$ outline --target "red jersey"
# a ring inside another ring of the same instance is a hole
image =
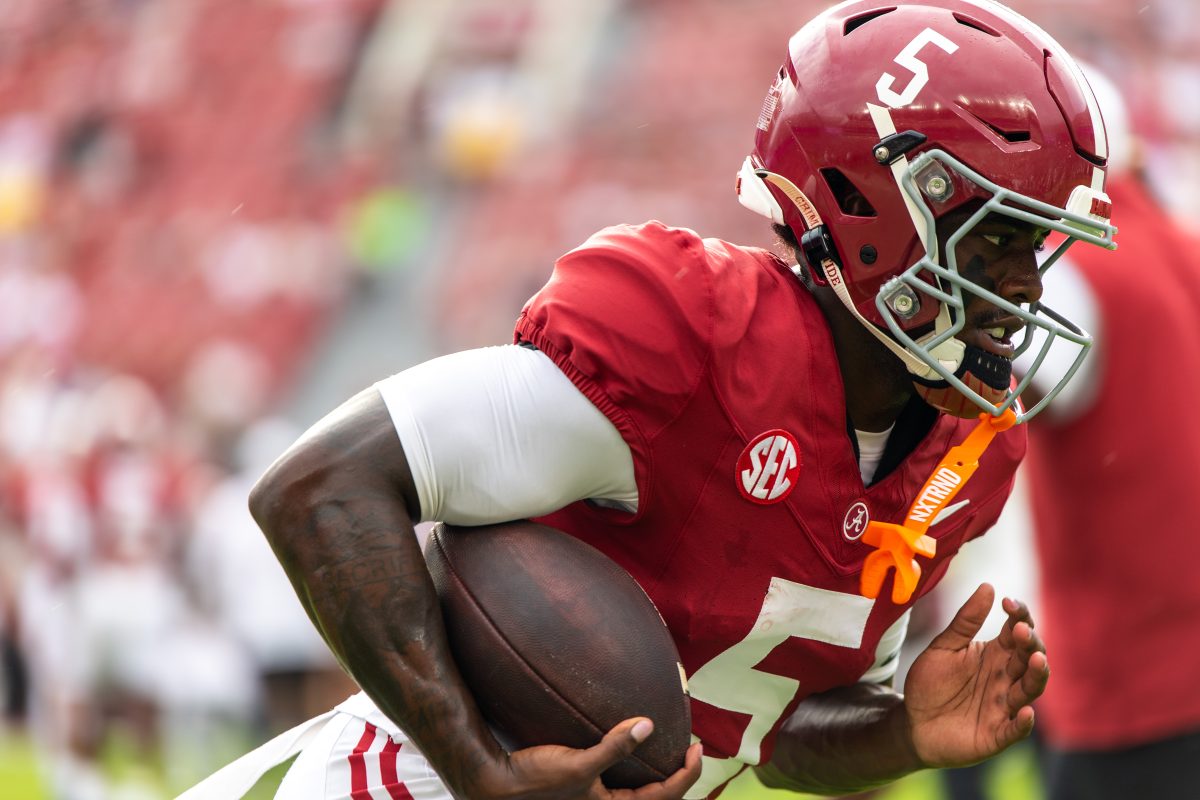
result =
[[[830,332],[814,299],[784,263],[771,254],[652,223],[606,229],[558,261],[549,283],[528,302],[516,325],[516,340],[538,346],[611,419],[632,449],[639,499],[635,516],[579,502],[543,520],[594,545],[628,570],[648,592],[673,634],[689,679],[695,733],[705,745],[704,774],[688,797],[713,795],[744,766],[769,759],[777,729],[800,701],[811,694],[856,683],[872,663],[877,642],[908,607],[892,604],[888,585],[876,601],[859,595],[859,573],[871,548],[859,540],[868,519],[901,523],[917,493],[948,449],[963,440],[976,422],[941,415],[918,446],[890,474],[864,488],[848,428],[842,383]],[[1024,431],[1019,427],[998,436],[957,498],[957,512],[927,531],[937,542],[937,557],[925,562],[915,598],[932,588],[961,543],[984,532],[998,517],[1025,446]]]
[[[1034,421],[1029,469],[1038,556],[1041,562],[1043,607],[1038,623],[1050,643],[1054,675],[1038,705],[1041,729],[1051,743],[1063,749],[1102,749],[1131,746],[1200,728],[1200,583],[1194,574],[1200,551],[1192,509],[1200,467],[1200,419],[1192,405],[1200,392],[1200,343],[1194,330],[1200,309],[1200,266],[1194,242],[1186,241],[1135,183],[1113,179],[1107,189],[1120,215],[1120,250],[1111,254],[1089,247],[1072,253],[1072,259],[1094,292],[1102,319],[1097,355],[1102,359],[1097,398],[1087,410],[1063,425]]]

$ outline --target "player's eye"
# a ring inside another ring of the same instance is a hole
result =
[[[1002,248],[1007,246],[1010,242],[1012,237],[1005,234],[983,234],[983,238],[994,245]]]

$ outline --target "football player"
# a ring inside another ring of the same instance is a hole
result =
[[[252,510],[327,643],[365,691],[307,729],[292,731],[189,796],[236,795],[265,763],[302,750],[280,787],[280,798],[700,798],[713,796],[748,766],[770,785],[831,794],[877,786],[918,769],[979,762],[1027,735],[1049,672],[1044,647],[1022,602],[1004,600],[1007,622],[995,640],[972,641],[994,599],[983,584],[910,669],[902,695],[889,685],[911,604],[937,582],[956,550],[995,521],[1025,449],[1023,421],[1042,408],[1020,406],[1010,364],[1032,328],[1086,351],[1088,335],[1044,303],[1036,251],[1080,240],[1111,247],[1104,129],[1091,91],[1069,54],[1032,23],[990,0],[851,0],[820,15],[795,34],[761,109],[755,140],[737,181],[740,202],[770,219],[794,250],[795,262],[656,222],[607,228],[558,260],[548,283],[522,310],[511,345],[454,354],[411,368],[357,395],[313,427],[265,474],[251,495]],[[627,719],[590,750],[547,746],[507,752],[494,739],[447,651],[441,614],[412,526],[425,519],[470,525],[534,517],[597,546],[633,575],[653,599],[675,639],[690,681],[695,743],[679,773],[637,790],[608,790],[597,776],[654,733],[648,719]]]

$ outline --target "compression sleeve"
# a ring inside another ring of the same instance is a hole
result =
[[[421,521],[443,521],[454,524],[476,525],[544,515],[581,499],[601,499],[634,510],[638,501],[630,449],[609,419],[594,406],[544,353],[525,347],[509,345],[460,352],[425,362],[375,384],[387,407],[412,471],[421,509]]]

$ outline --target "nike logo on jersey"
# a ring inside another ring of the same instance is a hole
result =
[[[966,506],[970,503],[970,499],[966,499],[950,505],[942,509],[934,518],[931,524],[931,527],[942,522]]]

